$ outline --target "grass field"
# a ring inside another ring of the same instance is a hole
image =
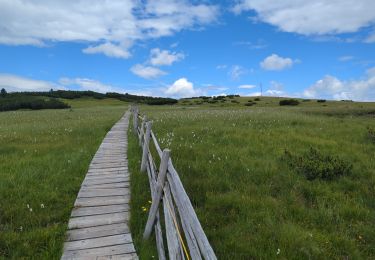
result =
[[[5,112],[0,112],[0,249],[0,258],[8,258],[59,259],[61,255],[67,224],[72,207],[90,162],[105,134],[127,109],[127,104],[121,101],[109,99],[97,100],[89,98],[67,101],[73,109]]]
[[[198,99],[181,100],[176,106],[141,106],[141,111],[154,120],[153,128],[163,148],[172,148],[172,158],[204,229],[219,259],[308,259],[347,259],[372,259],[375,255],[375,126],[375,103],[301,101],[298,106],[278,106],[279,99],[263,97],[259,100],[235,97],[211,103]],[[105,134],[126,110],[127,104],[118,100],[83,98],[67,101],[73,109],[5,112],[0,113],[0,258],[15,258],[56,259],[60,257],[67,224],[74,201],[91,159]],[[141,151],[134,134],[129,131],[129,165],[132,175],[131,228],[140,259],[150,259],[157,256],[153,240],[145,242],[141,239],[148,213],[143,207],[149,208],[150,193],[146,174],[139,172]],[[312,147],[324,155],[334,156],[353,167],[349,174],[329,180],[322,179],[308,180],[294,168],[290,164],[285,156],[285,149],[295,156],[303,156]],[[249,101],[256,103],[248,106]]]
[[[212,104],[204,103],[200,100],[181,100],[178,106],[149,107],[145,106],[140,107],[141,111],[154,121],[153,129],[163,148],[171,147],[174,164],[189,195],[204,229],[219,259],[371,259],[375,258],[375,144],[367,128],[375,129],[375,103],[333,102],[301,101],[300,105],[291,107],[277,105],[280,99],[262,97],[255,105],[245,106],[250,98],[237,98]],[[143,187],[148,186],[146,174],[139,174],[140,149],[134,136],[129,134],[129,161],[132,172],[132,228],[137,248],[142,256],[150,256],[156,254],[150,243],[145,244],[140,240],[147,214],[142,210],[142,206],[147,206],[151,196]],[[316,149],[325,156],[333,156],[353,167],[350,174],[329,180],[320,179],[308,180],[289,164],[284,155],[285,150],[302,157],[311,147]]]

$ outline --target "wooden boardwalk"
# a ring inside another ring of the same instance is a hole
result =
[[[127,132],[129,121],[129,110],[112,128],[107,134],[92,161],[87,174],[83,182],[74,205],[68,227],[67,238],[64,244],[64,251],[61,259],[138,259],[132,240],[128,224],[129,218],[129,200],[130,196],[128,167],[127,158]]]

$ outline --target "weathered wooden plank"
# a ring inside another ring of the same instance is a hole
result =
[[[106,189],[123,188],[127,188],[131,185],[130,184],[129,182],[118,182],[118,183],[100,184],[82,185],[82,188],[89,187],[94,189],[95,188]]]
[[[129,177],[127,178],[123,178],[123,180],[108,180],[104,179],[88,180],[83,180],[85,181],[81,184],[85,186],[92,185],[108,184],[119,183],[127,182],[129,181]]]
[[[87,175],[85,179],[86,180],[95,180],[106,179],[110,180],[117,179],[124,179],[129,178],[129,174],[119,173],[104,173],[101,175],[94,175],[96,174],[91,175]]]
[[[81,228],[88,227],[96,226],[113,224],[117,223],[121,223],[125,221],[125,220],[129,220],[129,216],[130,216],[129,212],[121,212],[119,213],[114,213],[98,215],[89,216],[77,217],[71,218],[69,221],[68,228],[71,229]]]
[[[79,250],[69,251],[65,251],[63,257],[62,255],[62,259],[96,259],[96,258],[109,256],[116,255],[127,254],[132,255],[133,258],[128,258],[131,259],[138,259],[135,253],[134,245],[132,243],[128,243],[126,244],[122,244],[104,247],[95,248],[91,249]]]
[[[105,189],[81,189],[78,195],[79,198],[83,198],[100,197],[121,196],[122,194],[123,196],[127,195],[131,194],[130,193],[129,189],[124,189],[118,188],[116,189],[111,189],[113,190]]]
[[[97,257],[97,260],[103,260],[105,259],[108,260],[108,259],[115,260],[113,259],[118,260],[131,260],[138,259],[138,256],[136,254],[132,253],[130,254],[122,254],[118,255],[104,256]]]
[[[99,181],[97,182],[103,181],[112,182],[129,181],[129,175],[121,175],[111,176],[108,174],[110,176],[105,176],[104,174],[100,176],[87,176],[84,180],[84,182],[92,182]]]
[[[131,197],[127,196],[113,196],[111,197],[104,197],[84,198],[77,198],[75,203],[74,206],[77,207],[97,206],[113,205],[120,204],[128,204]]]
[[[130,207],[126,204],[121,204],[119,205],[110,205],[100,206],[86,207],[82,207],[74,208],[71,214],[72,217],[88,216],[93,215],[99,215],[103,214],[116,213],[120,212],[129,211]]]
[[[80,240],[91,238],[96,238],[113,235],[121,234],[130,233],[129,227],[123,222],[119,222],[121,223],[107,225],[103,225],[99,226],[76,229],[69,230],[67,233],[67,241],[71,241]]]
[[[92,238],[81,240],[74,241],[70,241],[66,242],[64,246],[65,250],[71,251],[74,250],[78,250],[94,248],[109,246],[118,244],[122,244],[131,243],[132,241],[131,235],[128,232],[127,234],[123,234],[104,237],[98,238]]]

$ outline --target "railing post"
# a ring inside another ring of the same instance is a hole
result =
[[[134,107],[133,112],[133,121],[134,131],[137,136],[138,134],[138,113],[139,115],[138,108],[136,107]]]
[[[141,166],[141,172],[144,172],[146,169],[147,165],[149,145],[151,134],[152,121],[150,121],[146,123],[146,131],[144,137],[143,150]]]
[[[155,195],[152,201],[152,202],[149,213],[148,218],[143,236],[143,239],[148,239],[151,233],[153,225],[154,225],[156,215],[162,196],[164,184],[165,183],[168,166],[168,164],[170,156],[170,150],[166,148],[163,152],[162,156],[158,175],[157,184]]]
[[[145,135],[145,126],[147,119],[146,115],[144,115],[141,125],[140,131],[139,142],[139,143],[142,148],[142,139]]]

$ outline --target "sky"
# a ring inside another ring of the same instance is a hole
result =
[[[375,101],[375,2],[371,0],[242,0],[238,1],[132,0],[0,0],[0,87],[9,91],[46,91],[51,89],[90,90],[101,92],[115,92],[178,98],[204,95],[208,96],[234,94],[245,96],[281,96],[343,100]]]

